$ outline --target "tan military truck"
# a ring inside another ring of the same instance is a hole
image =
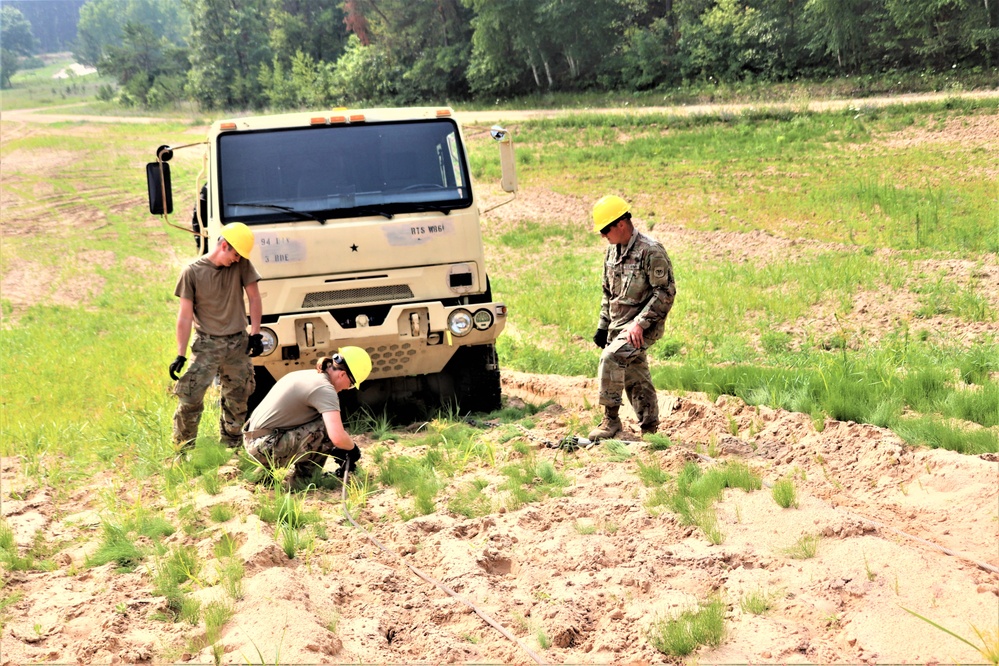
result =
[[[395,109],[352,109],[239,118],[214,122],[204,143],[203,167],[194,188],[202,197],[192,222],[202,254],[213,244],[224,224],[239,221],[251,226],[256,242],[250,258],[261,275],[263,355],[254,359],[257,384],[251,410],[276,380],[288,372],[313,367],[316,359],[348,344],[366,348],[374,366],[355,399],[371,408],[418,409],[430,413],[442,406],[462,413],[493,411],[501,406],[500,379],[495,344],[506,323],[507,307],[492,298],[480,230],[481,201],[472,182],[462,128],[450,107]],[[168,215],[172,210],[169,159],[181,147],[161,146],[147,169],[150,213]],[[512,140],[503,128],[489,130],[499,144],[503,190],[515,193],[516,179]]]

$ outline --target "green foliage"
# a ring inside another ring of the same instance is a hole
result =
[[[783,508],[797,508],[798,504],[795,485],[793,479],[785,478],[777,481],[772,487],[771,492],[773,498],[776,503]]]
[[[804,534],[794,544],[784,549],[783,552],[794,559],[809,559],[815,557],[821,537],[816,535]]]
[[[152,28],[137,23],[124,23],[120,40],[103,46],[104,51],[98,62],[102,72],[115,77],[121,88],[117,100],[124,106],[141,106],[158,109],[181,102],[185,97],[184,83],[188,65],[186,49],[175,46],[169,37],[156,34]]]
[[[230,505],[224,503],[212,505],[209,510],[209,516],[214,522],[221,523],[229,521],[235,514],[234,508]]]
[[[438,449],[430,449],[424,457],[420,458],[405,456],[388,457],[379,467],[378,480],[382,485],[394,487],[401,497],[413,497],[415,513],[404,512],[404,517],[408,518],[417,515],[426,515],[434,511],[434,500],[443,485],[437,477],[436,468],[445,462]]]
[[[754,615],[764,615],[773,608],[775,595],[761,590],[757,590],[748,592],[740,597],[739,605],[742,612]]]
[[[112,562],[116,563],[119,571],[133,571],[148,553],[136,543],[139,537],[144,537],[157,544],[175,532],[174,526],[164,518],[141,507],[133,507],[132,511],[127,511],[114,499],[109,507],[110,516],[102,519],[102,536],[101,543],[97,550],[86,558],[86,565],[91,567],[103,565]]]
[[[8,594],[4,592],[7,582],[7,578],[0,579],[0,632],[4,629],[8,620],[12,617],[8,609],[17,604],[22,599],[24,595],[23,591],[19,591]]]
[[[608,106],[622,96],[631,104],[684,104],[720,101],[774,102],[761,82],[778,90],[778,100],[812,98],[817,87],[834,97],[881,95],[917,90],[934,91],[959,88],[969,81],[990,88],[994,80],[999,38],[999,11],[990,3],[921,3],[907,0],[871,5],[860,0],[812,0],[802,3],[720,1],[712,3],[663,3],[653,0],[561,0],[377,0],[318,0],[290,3],[250,0],[235,4],[214,0],[90,0],[81,7],[75,56],[77,61],[113,71],[121,86],[118,104],[164,108],[184,97],[207,108],[236,109],[269,105],[275,108],[409,104],[464,100],[494,107],[520,95],[516,107]],[[3,71],[13,73],[22,54],[6,49]],[[149,38],[135,39],[136,31],[147,32]],[[5,34],[3,43],[18,44]]]
[[[321,517],[318,512],[306,509],[304,499],[299,494],[288,492],[263,493],[257,493],[260,500],[256,512],[262,521],[280,526],[285,526],[293,530],[297,530],[307,525],[321,521]]]
[[[202,611],[202,615],[205,622],[206,640],[209,644],[213,644],[221,639],[221,631],[227,622],[231,619],[235,612],[234,608],[230,603],[219,600],[213,600],[206,604]]]
[[[988,452],[999,452],[999,435],[989,430],[968,428],[940,421],[931,417],[902,417],[893,423],[892,429],[909,444],[951,450],[960,453],[973,455]]]
[[[668,436],[657,433],[650,433],[643,436],[643,440],[647,442],[647,448],[651,451],[665,450],[669,448],[674,444]]]
[[[657,618],[647,631],[647,637],[655,649],[671,657],[680,657],[688,655],[702,645],[717,647],[723,640],[725,629],[724,621],[726,605],[719,597],[699,605],[698,610],[688,610],[663,618]]]
[[[760,477],[753,473],[743,462],[728,462],[711,468],[705,473],[695,462],[688,462],[678,476],[674,489],[658,488],[646,500],[645,504],[650,510],[663,506],[676,513],[682,524],[698,526],[712,543],[720,543],[725,539],[718,528],[713,504],[720,499],[725,488],[740,488],[747,492],[760,489],[763,485]],[[653,476],[640,465],[640,475]]]
[[[463,484],[448,504],[448,509],[454,513],[469,518],[473,518],[488,515],[492,510],[492,498],[484,492],[488,485],[488,481],[481,479],[475,479],[470,482]]]
[[[204,108],[217,109],[261,107],[266,93],[258,86],[258,75],[262,67],[272,62],[272,55],[268,33],[266,0],[247,0],[235,8],[220,0],[192,0],[188,4],[191,15],[190,66],[188,73],[188,89],[193,99]]]
[[[13,532],[5,520],[0,519],[0,561],[8,571],[27,571],[37,569],[46,569],[50,567],[36,561],[34,553],[28,552],[21,554],[15,540]],[[0,605],[0,614],[2,614],[2,605]]]
[[[0,64],[0,88],[10,88],[12,78],[20,67],[20,57],[29,55],[34,49],[36,43],[31,24],[19,9],[8,6],[0,7]]]
[[[221,579],[220,584],[229,596],[231,598],[238,601],[244,597],[243,579],[245,574],[245,569],[243,564],[239,559],[230,557],[224,561],[219,572]]]
[[[638,469],[638,475],[644,486],[656,488],[660,487],[670,479],[670,475],[662,468],[658,459],[653,457],[648,464],[640,459],[636,461]]]
[[[190,33],[190,24],[185,4],[166,0],[90,0],[81,7],[77,27],[77,44],[74,55],[78,62],[95,67],[101,64],[109,49],[120,46],[129,30],[148,31],[153,40],[166,44],[183,44]]]
[[[223,532],[220,537],[214,548],[214,553],[218,559],[224,559],[230,557],[235,554],[237,547],[237,542],[235,538],[227,532]]]
[[[968,645],[980,653],[985,660],[995,666],[999,663],[999,630],[994,631],[982,630],[974,626],[971,627],[982,644],[982,646],[977,645],[969,640],[937,623],[909,609],[903,607],[901,608],[907,612],[937,629],[947,634]]]
[[[569,485],[569,479],[556,470],[552,463],[545,461],[539,462],[531,458],[526,458],[519,463],[505,466],[500,470],[507,479],[501,486],[501,490],[507,491],[506,505],[510,510],[515,510],[527,504],[547,498],[561,496],[564,488]]]

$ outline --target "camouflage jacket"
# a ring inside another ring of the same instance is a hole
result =
[[[599,328],[619,331],[637,320],[644,330],[646,342],[650,344],[663,335],[665,319],[673,305],[676,289],[671,262],[664,248],[658,241],[635,230],[627,246],[609,245],[605,255],[603,279],[603,292]]]

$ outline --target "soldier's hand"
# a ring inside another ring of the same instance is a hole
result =
[[[349,465],[350,472],[356,468],[357,463],[361,457],[361,450],[355,443],[354,448],[347,452],[347,458]]]
[[[345,451],[338,448],[332,456],[339,462],[335,475],[338,479],[342,479],[345,472],[353,472],[357,469],[357,464],[361,457],[361,449],[355,444],[352,449]]]
[[[182,370],[187,360],[183,355],[178,355],[174,361],[169,366],[169,371],[171,378],[175,381],[179,379],[179,374]]]
[[[608,336],[608,330],[604,329],[598,328],[593,337],[593,341],[595,345],[602,349],[602,348],[606,347]]]
[[[628,343],[635,349],[641,349],[644,343],[644,330],[638,322],[635,322],[626,332]]]
[[[256,357],[261,355],[264,352],[261,334],[254,334],[249,336],[247,352],[250,357]]]

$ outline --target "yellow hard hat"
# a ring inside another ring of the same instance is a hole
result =
[[[221,231],[221,235],[236,252],[243,258],[247,258],[252,250],[254,242],[254,235],[248,226],[243,223],[237,222],[225,225]]]
[[[372,362],[368,353],[362,348],[354,346],[343,346],[338,351],[340,359],[346,367],[347,373],[354,382],[355,386],[359,387],[362,382],[367,379],[370,374],[372,367]]]
[[[597,201],[593,208],[593,225],[594,231],[599,232],[605,227],[619,219],[620,217],[629,212],[629,204],[623,199],[616,195],[606,195]]]

